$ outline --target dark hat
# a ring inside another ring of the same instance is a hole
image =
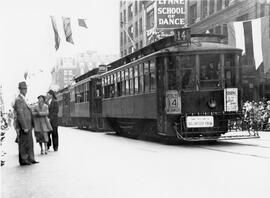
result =
[[[27,89],[27,86],[25,81],[21,82],[20,81],[18,88],[21,89]]]
[[[57,99],[54,91],[53,90],[49,90],[48,93],[53,96],[54,99]]]
[[[37,97],[39,99],[41,96],[45,102],[46,101],[46,97],[43,95],[41,95]]]

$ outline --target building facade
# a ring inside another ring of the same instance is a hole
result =
[[[181,27],[180,19],[183,24],[186,17],[185,11],[186,9],[186,0],[182,0],[166,1],[162,0],[158,1],[136,1],[132,0],[128,1],[122,0],[120,3],[120,51],[121,57],[125,56],[157,40],[166,37],[164,36],[172,35],[173,29]]]

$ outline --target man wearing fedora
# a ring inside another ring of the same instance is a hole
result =
[[[47,94],[48,101],[47,101],[49,108],[49,116],[48,116],[50,120],[51,125],[53,130],[50,132],[49,133],[48,149],[49,149],[52,141],[53,146],[54,151],[58,151],[58,114],[59,108],[56,96],[55,97],[55,93],[53,90],[49,90]],[[52,136],[52,140],[51,142],[51,135]]]
[[[19,161],[20,165],[30,165],[36,163],[38,163],[35,159],[34,153],[32,133],[33,121],[32,113],[30,108],[27,104],[25,98],[27,91],[27,87],[26,82],[20,82],[18,87],[20,92],[20,93],[15,100],[14,107],[14,111],[16,114],[15,126],[18,131],[18,137],[19,157]]]

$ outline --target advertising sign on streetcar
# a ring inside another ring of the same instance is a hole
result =
[[[228,88],[224,89],[224,110],[229,112],[234,111],[238,111],[238,89],[236,88]]]
[[[185,0],[158,0],[157,3],[157,19],[156,17],[157,23],[157,28],[170,29],[179,28],[184,27],[185,23]]]
[[[169,114],[180,114],[181,112],[181,98],[177,90],[168,90],[166,93],[166,113]]]

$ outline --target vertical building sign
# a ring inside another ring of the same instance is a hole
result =
[[[158,0],[157,3],[157,18],[156,16],[157,24],[157,28],[166,29],[171,29],[180,28],[185,26],[185,0]]]

